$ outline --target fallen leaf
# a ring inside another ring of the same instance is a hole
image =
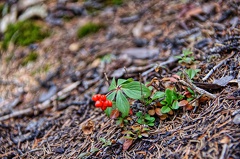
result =
[[[123,150],[125,151],[132,145],[133,141],[132,139],[126,139],[123,145]]]
[[[155,114],[155,110],[154,109],[150,109],[149,111],[148,109],[148,114],[152,116]]]
[[[186,106],[189,102],[186,100],[182,100],[177,104],[181,107],[182,106]]]
[[[169,115],[173,115],[174,114],[173,110],[170,110],[168,113]]]
[[[199,102],[199,103],[203,103],[209,100],[209,97],[208,97],[204,95],[200,97]]]
[[[194,107],[190,104],[188,104],[184,107],[186,107],[186,110],[192,110],[193,108]]]
[[[110,115],[110,118],[113,119],[114,119],[118,118],[120,113],[119,112],[119,111],[115,109],[114,111],[113,109]]]
[[[82,130],[85,135],[93,134],[92,133],[94,128],[94,124],[91,120],[89,121],[84,125],[82,126]]]

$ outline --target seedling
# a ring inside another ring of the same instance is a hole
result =
[[[193,79],[197,74],[197,73],[201,71],[200,69],[187,69],[186,72],[190,79]]]
[[[105,138],[100,138],[99,140],[103,143],[103,147],[110,146],[112,145],[110,144],[112,144],[110,140],[106,140]]]
[[[179,109],[178,100],[184,99],[183,98],[183,96],[179,94],[174,90],[166,89],[165,92],[165,99],[160,102],[163,106],[162,105],[161,112],[164,113],[168,113],[172,110],[176,110]]]
[[[174,56],[178,59],[180,60],[177,62],[181,63],[192,64],[194,61],[195,60],[193,56],[192,57],[193,52],[188,49],[184,50],[183,51],[183,55],[178,56]]]
[[[138,117],[137,122],[140,124],[142,124],[150,126],[154,126],[154,124],[155,118],[150,116],[149,114],[142,115],[144,114],[141,112],[137,112],[136,115]]]

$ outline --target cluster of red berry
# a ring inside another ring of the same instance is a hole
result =
[[[109,100],[107,100],[106,95],[96,94],[97,95],[93,95],[92,100],[95,101],[95,105],[97,108],[101,108],[103,111],[107,109],[107,107],[112,107],[112,102]]]

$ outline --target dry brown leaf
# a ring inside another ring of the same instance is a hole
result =
[[[82,126],[82,130],[85,135],[93,134],[92,133],[94,128],[94,124],[93,121],[89,120],[91,121],[89,121],[84,125]]]
[[[155,114],[155,110],[154,109],[150,109],[149,111],[148,109],[148,114],[152,116]]]
[[[120,113],[119,112],[119,111],[115,109],[114,111],[113,109],[110,115],[110,118],[113,119],[114,119],[118,118]]]
[[[133,141],[132,139],[126,139],[123,145],[123,150],[125,151],[132,145]]]
[[[161,111],[161,108],[156,108],[155,111],[155,113],[159,116],[163,115]]]
[[[209,97],[208,97],[204,95],[200,97],[199,102],[199,103],[203,103],[209,100]]]
[[[177,104],[181,107],[182,106],[186,106],[189,102],[186,100],[182,100]]]
[[[173,110],[170,110],[168,113],[169,115],[173,115],[174,114]]]
[[[184,107],[186,107],[186,110],[192,110],[193,108],[194,107],[190,104],[188,104]]]
[[[169,116],[166,114],[164,114],[160,116],[160,120],[164,120]]]

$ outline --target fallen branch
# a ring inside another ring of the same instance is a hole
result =
[[[80,83],[78,80],[77,82],[73,83],[67,87],[60,91],[55,95],[53,96],[48,100],[46,100],[46,101],[42,103],[26,109],[13,112],[13,113],[0,117],[0,121],[3,121],[13,117],[17,117],[17,116],[29,114],[34,113],[34,111],[42,111],[46,109],[51,107],[51,104],[50,103],[60,97],[60,98],[77,87]]]
[[[186,81],[183,80],[179,80],[179,82],[186,86],[191,88],[192,90],[197,92],[201,95],[205,95],[210,98],[213,99],[217,98],[216,97],[216,95],[212,94],[211,93],[200,88],[193,84],[191,80],[189,79],[187,74],[185,74],[187,73],[183,71],[184,76]]]
[[[223,63],[227,61],[226,60],[230,58],[234,55],[235,55],[235,52],[234,52],[227,57],[221,61],[210,70],[209,73],[201,80],[205,81],[212,75],[214,71],[222,65],[225,64]]]

